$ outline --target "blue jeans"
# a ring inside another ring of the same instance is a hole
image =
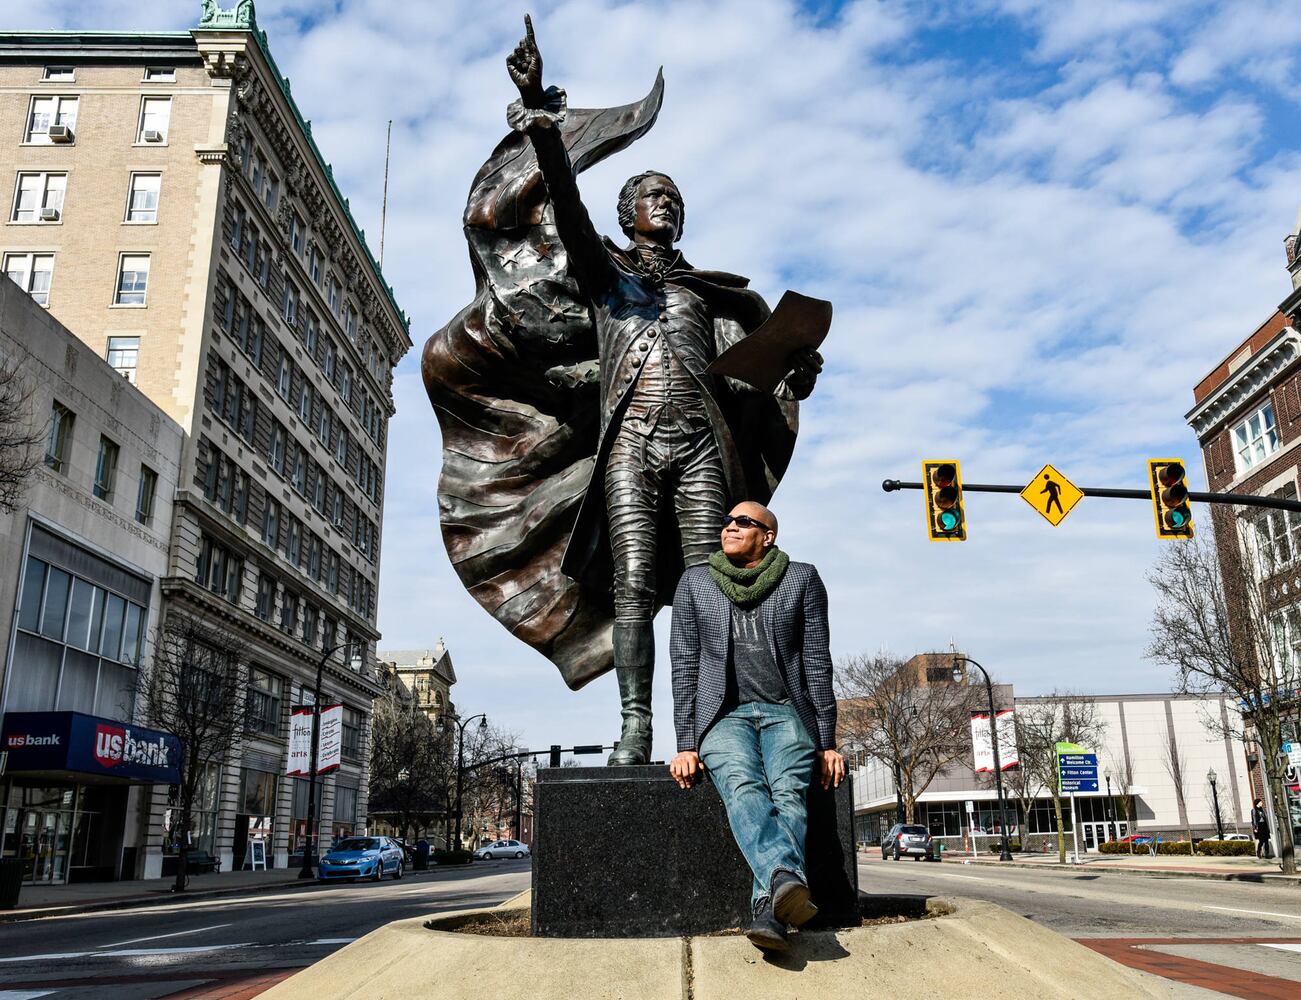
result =
[[[807,825],[807,796],[813,774],[814,746],[793,705],[751,702],[740,705],[717,720],[702,740],[699,755],[723,801],[734,837],[753,873],[752,904],[769,895],[774,874],[780,870],[790,871],[805,881],[805,845]]]

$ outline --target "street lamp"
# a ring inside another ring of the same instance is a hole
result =
[[[1105,816],[1107,824],[1108,835],[1108,840],[1114,840],[1118,829],[1113,832],[1113,826],[1114,812],[1109,770],[1104,769],[1103,775],[1105,784],[1107,790],[1106,811]]]
[[[1213,798],[1213,805],[1217,830],[1217,839],[1223,841],[1224,837],[1222,818],[1218,800],[1217,775],[1213,767],[1208,770],[1207,777],[1211,787]]]
[[[997,793],[1001,823],[1001,842],[1000,861],[1012,861],[1007,832],[1008,825],[1001,773],[1001,762],[997,729],[997,717],[994,704],[991,679],[983,666],[969,657],[955,653],[953,657],[953,681],[958,682],[963,679],[962,662],[968,663],[979,669],[984,678],[988,699],[990,718],[990,732]]]
[[[354,652],[349,662],[354,672],[360,672],[362,660],[359,650],[354,643],[342,643],[324,650],[317,667],[312,708],[312,731],[309,779],[307,834],[303,849],[303,864],[298,876],[301,880],[313,878],[318,834],[316,828],[316,778],[318,763],[323,670],[330,656],[340,650],[351,648]]]
[[[458,751],[456,781],[456,807],[455,843],[458,850],[461,846],[463,774],[464,769],[463,755],[464,732],[467,725],[476,719],[480,719],[480,729],[486,728],[488,724],[485,713],[479,713],[460,722],[458,726]],[[437,731],[441,733],[447,731],[446,717],[439,715],[436,726]]]

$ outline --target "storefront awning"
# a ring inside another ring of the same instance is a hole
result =
[[[10,775],[66,775],[80,780],[161,784],[179,784],[183,749],[182,741],[174,735],[118,721],[72,712],[9,712],[4,715],[0,730],[0,750],[5,752],[4,772]]]

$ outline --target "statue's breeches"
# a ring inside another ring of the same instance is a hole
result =
[[[653,619],[657,592],[656,569],[657,527],[663,511],[671,505],[679,528],[686,567],[704,564],[718,546],[727,493],[723,464],[713,432],[708,425],[695,426],[663,421],[650,433],[640,432],[625,421],[618,431],[609,453],[604,482],[614,570],[614,606],[616,624],[648,623]]]

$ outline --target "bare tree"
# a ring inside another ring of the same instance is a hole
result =
[[[145,689],[144,713],[149,723],[178,736],[185,747],[174,830],[179,852],[174,892],[185,888],[192,818],[199,789],[207,784],[208,775],[225,761],[244,732],[247,697],[246,690],[245,647],[240,639],[220,627],[173,611],[156,631],[153,655]]]
[[[492,724],[481,727],[470,726],[465,733],[464,768],[462,779],[462,814],[468,821],[462,821],[462,835],[477,836],[488,820],[498,821],[506,809],[514,810],[514,799],[511,794],[516,774],[515,761],[502,759],[508,755],[525,751],[516,734]],[[509,764],[510,782],[503,781],[501,770]]]
[[[915,822],[917,800],[940,773],[968,752],[971,711],[978,705],[981,692],[971,684],[951,682],[928,684],[902,660],[884,653],[846,657],[835,664],[835,678],[839,704],[839,725],[841,741],[892,768],[896,768],[907,822]]]
[[[1173,732],[1170,732],[1162,750],[1162,764],[1175,789],[1177,806],[1185,821],[1187,837],[1190,845],[1190,852],[1195,853],[1192,846],[1192,836],[1191,827],[1188,823],[1187,776],[1187,757],[1177,745]]]
[[[1242,714],[1230,713],[1227,726],[1215,716],[1208,720],[1213,732],[1258,745],[1260,763],[1273,800],[1279,810],[1278,834],[1282,871],[1296,873],[1295,847],[1287,809],[1281,746],[1297,711],[1296,692],[1301,683],[1301,607],[1281,570],[1295,559],[1296,515],[1250,509],[1217,507],[1213,513],[1214,530],[1205,527],[1197,537],[1165,547],[1147,578],[1157,592],[1148,657],[1175,669],[1177,690],[1189,693],[1227,697],[1241,706]]]
[[[452,735],[439,732],[413,699],[404,699],[396,685],[391,685],[373,704],[369,812],[390,814],[403,839],[408,838],[441,815],[445,816],[448,782],[447,762],[451,752]]]
[[[1059,789],[1057,743],[1068,742],[1086,746],[1097,746],[1105,733],[1105,724],[1097,716],[1095,703],[1089,698],[1068,693],[1054,692],[1046,696],[1029,701],[1019,701],[1013,718],[1020,759],[1019,793],[1030,807],[1041,792],[1047,792],[1053,802],[1057,834],[1059,861],[1065,864],[1066,852],[1062,805],[1063,797]]]
[[[43,438],[43,428],[36,424],[32,412],[32,386],[21,372],[19,364],[0,358],[0,513],[9,513],[21,505],[30,476],[41,463],[39,445]]]

